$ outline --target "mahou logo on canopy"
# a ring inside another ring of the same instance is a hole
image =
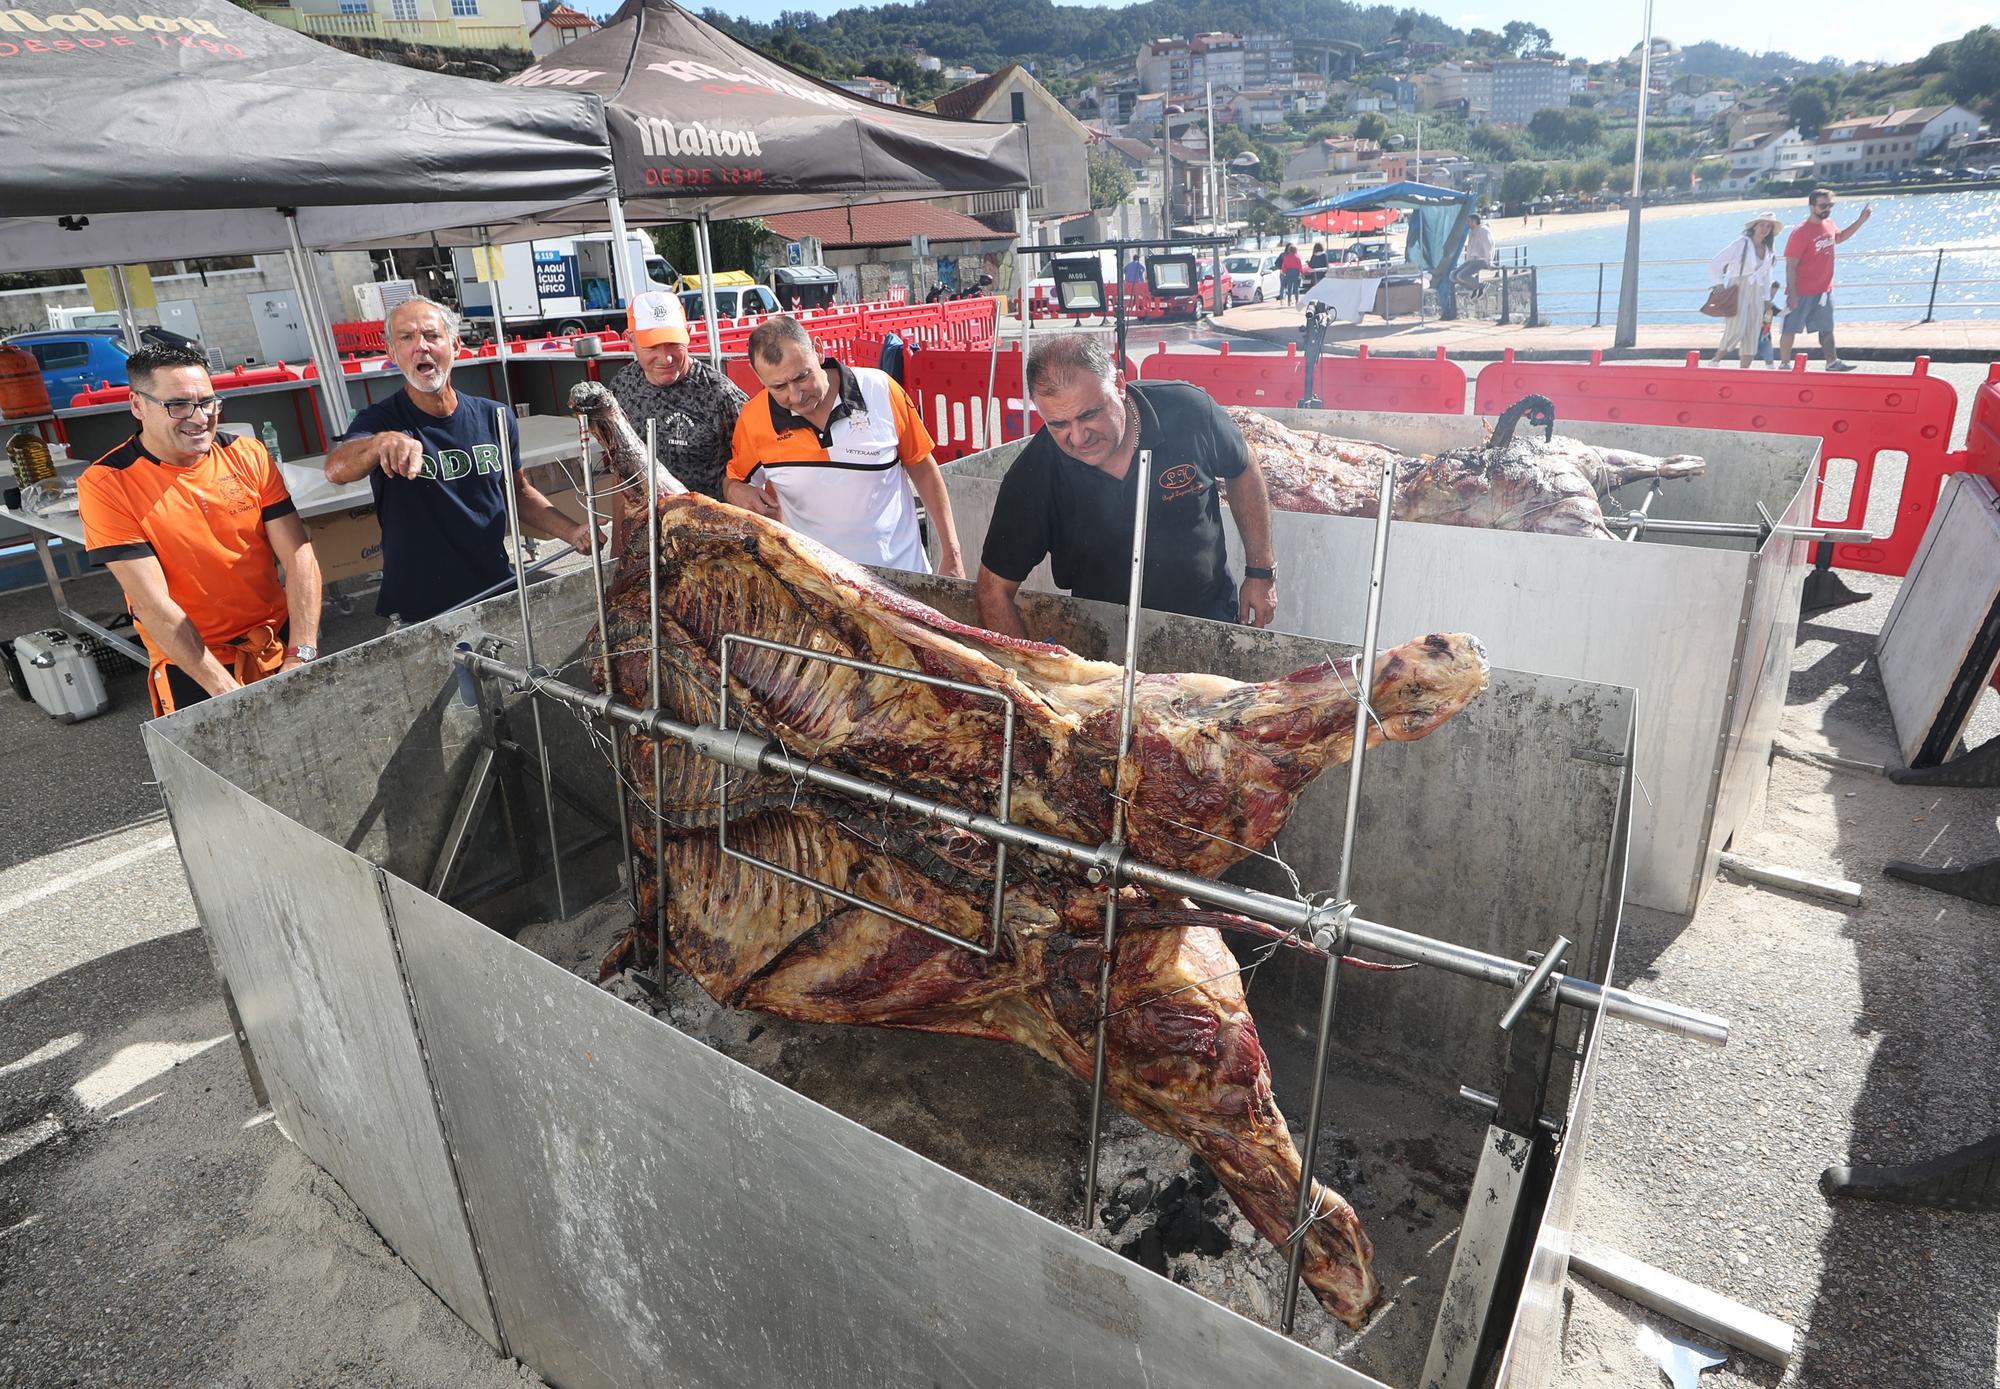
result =
[[[756,132],[746,128],[713,127],[700,122],[677,123],[663,118],[635,117],[634,121],[639,133],[645,155],[650,158],[680,157],[721,158],[761,157],[762,152]]]

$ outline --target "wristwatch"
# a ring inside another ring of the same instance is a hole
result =
[[[286,654],[287,658],[295,659],[301,662],[310,662],[316,659],[319,654],[318,648],[314,645],[306,644],[298,644],[287,648]]]
[[[1244,571],[1245,579],[1267,581],[1275,581],[1276,573],[1275,561],[1269,566],[1246,566]]]

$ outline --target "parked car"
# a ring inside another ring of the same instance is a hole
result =
[[[77,393],[106,384],[127,385],[125,360],[128,354],[117,329],[34,330],[5,338],[5,345],[27,349],[37,360],[53,405],[63,409]]]
[[[1260,303],[1277,297],[1280,291],[1279,252],[1258,252],[1246,254],[1233,254],[1225,257],[1224,264],[1228,276],[1229,296],[1232,303]]]
[[[1981,175],[1979,171],[1968,167],[1960,167],[1952,169],[1949,176],[1955,181],[1971,181],[1979,179]]]
[[[713,290],[719,319],[727,319],[780,312],[780,304],[770,288],[760,285],[743,286],[718,286]],[[689,321],[699,321],[705,316],[702,293],[698,290],[682,290],[681,296]]]

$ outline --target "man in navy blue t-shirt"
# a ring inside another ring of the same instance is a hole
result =
[[[324,474],[336,484],[369,477],[382,533],[384,574],[376,612],[410,622],[426,620],[509,578],[503,462],[497,429],[504,412],[509,453],[516,463],[516,498],[522,526],[588,550],[589,534],[583,523],[568,519],[519,472],[520,448],[517,422],[501,403],[455,392],[449,379],[460,341],[450,313],[430,300],[410,299],[396,306],[385,325],[390,354],[405,379],[403,390],[360,411],[328,457]]]

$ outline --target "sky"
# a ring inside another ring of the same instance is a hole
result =
[[[1773,0],[1655,0],[1654,31],[1679,43],[1712,40],[1755,51],[1777,49],[1809,60],[1831,55],[1847,60],[1907,61],[1981,24],[1993,22],[2000,7],[1991,0],[1923,0],[1919,4],[1889,5],[1880,0],[1824,0],[1812,5],[1786,4]],[[1547,28],[1557,49],[1601,61],[1630,51],[1643,33],[1644,0],[1430,0],[1412,0],[1416,7],[1460,28],[1500,28],[1508,19],[1523,18]],[[692,0],[697,11],[706,4],[738,16],[766,22],[782,10],[808,8],[823,12],[843,7],[853,0]],[[614,0],[588,0],[591,13],[615,8]]]

